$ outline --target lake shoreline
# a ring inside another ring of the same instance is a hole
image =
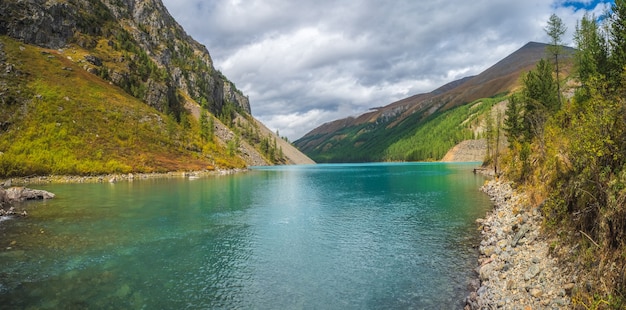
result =
[[[488,181],[480,188],[493,200],[494,208],[485,217],[476,220],[482,235],[479,250],[480,254],[476,271],[478,279],[465,301],[465,309],[482,309],[528,307],[534,309],[544,308],[559,309],[568,309],[572,307],[571,294],[575,279],[559,267],[558,261],[549,254],[549,239],[541,233],[543,217],[537,207],[531,207],[526,196],[513,190],[510,183],[493,179]]]
[[[114,184],[48,184],[28,186],[57,192],[57,198],[42,204],[25,204],[31,216],[15,226],[7,222],[4,239],[5,272],[9,275],[3,285],[5,306],[13,308],[43,308],[52,304],[55,308],[67,308],[78,303],[90,308],[181,308],[189,305],[198,308],[217,308],[225,306],[236,308],[296,308],[300,307],[323,308],[330,304],[358,308],[441,308],[456,309],[462,306],[466,283],[476,259],[474,246],[478,238],[468,238],[476,219],[487,212],[488,198],[476,190],[485,179],[472,175],[472,166],[431,163],[423,165],[355,165],[276,167],[223,177],[206,175],[190,182],[183,173],[161,175],[164,179],[125,181]],[[51,177],[27,181],[50,183]],[[106,176],[102,177],[91,182],[110,182]]]
[[[130,182],[137,180],[177,178],[185,178],[194,179],[202,177],[228,175],[250,171],[246,168],[244,169],[226,169],[195,171],[176,171],[164,173],[142,173],[112,174],[88,176],[68,175],[56,175],[17,177],[5,179],[0,179],[0,189],[4,189],[8,190],[18,188],[24,189],[24,186],[54,184],[72,184],[105,183]],[[0,201],[0,222],[8,219],[27,216],[27,212],[19,203],[25,200],[30,200],[34,198],[24,198],[26,199]],[[46,191],[27,189],[38,193]],[[51,195],[51,197],[41,199],[51,199],[55,194],[46,192]]]
[[[88,176],[72,175],[55,175],[33,176],[28,176],[0,179],[0,186],[5,187],[32,185],[55,184],[69,184],[92,183],[114,183],[122,181],[129,181],[149,179],[172,178],[196,178],[208,176],[214,176],[227,175],[249,171],[249,168],[237,168],[235,169],[222,169],[212,170],[190,171],[176,171],[161,173],[144,173],[108,174]]]

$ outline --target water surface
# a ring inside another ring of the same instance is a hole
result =
[[[478,255],[473,248],[479,237],[474,221],[490,208],[490,201],[477,190],[484,180],[470,171],[475,165],[432,163],[291,166],[256,168],[247,173],[196,179],[156,179],[110,184],[79,184],[38,186],[57,194],[57,198],[43,202],[26,203],[29,218],[5,221],[0,224],[0,300],[1,307],[50,309],[71,308],[152,309],[368,309],[414,308],[419,309],[460,309]]]

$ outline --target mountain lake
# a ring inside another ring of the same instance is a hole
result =
[[[31,187],[54,192],[56,199],[24,203],[29,216],[25,218],[5,219],[0,223],[0,308],[9,309],[400,309],[461,309],[477,264],[480,236],[475,220],[492,208],[489,198],[478,190],[485,178],[471,172],[477,164],[425,163],[373,163],[369,164],[326,164],[295,166],[254,167],[248,172],[231,175],[202,177],[197,179],[179,178],[148,179],[110,183],[37,185]]]

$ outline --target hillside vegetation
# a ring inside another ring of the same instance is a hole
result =
[[[540,59],[546,57],[546,44],[530,42],[478,75],[464,78],[447,84],[429,93],[418,94],[375,109],[362,115],[338,120],[321,125],[294,142],[297,147],[315,160],[321,162],[403,161],[408,160],[415,161],[438,160],[457,143],[475,136],[470,128],[483,118],[479,115],[488,111],[485,107],[479,108],[479,113],[470,112],[467,105],[479,107],[475,103],[482,102],[486,105],[493,104],[492,99],[503,96],[519,87],[521,75],[534,67]],[[564,59],[572,55],[573,49],[564,47]],[[565,72],[570,69],[565,66],[561,71]]]
[[[181,120],[158,111],[113,85],[75,65],[68,58],[86,52],[76,46],[61,52],[44,49],[21,43],[6,37],[0,37],[0,54],[3,58],[0,79],[0,84],[5,94],[2,98],[0,121],[3,125],[0,137],[0,175],[6,176],[56,174],[90,174],[163,171],[243,167],[246,163],[239,157],[233,156],[212,137],[206,141],[201,138],[199,122],[186,113],[180,114]]]
[[[412,161],[439,160],[453,147],[462,141],[483,138],[484,134],[481,130],[477,130],[484,122],[488,113],[494,105],[504,100],[504,96],[498,96],[493,98],[484,98],[443,112],[439,112],[432,115],[410,135],[405,136],[392,144],[385,150],[385,155],[384,159],[390,161]]]
[[[0,42],[0,177],[52,174],[90,174],[212,169],[288,163],[313,163],[309,159],[257,121],[251,114],[248,98],[214,67],[207,49],[187,35],[180,25],[171,17],[160,0],[79,0],[57,1],[34,0],[25,2],[0,1]]]
[[[556,237],[550,249],[577,277],[572,299],[578,309],[626,309],[626,86],[626,0],[617,0],[608,15],[601,18],[586,16],[579,22],[574,39],[578,48],[575,58],[575,86],[572,99],[565,99],[560,90],[563,85],[556,72],[558,56],[539,63],[523,80],[523,89],[512,98],[507,110],[504,127],[510,146],[502,165],[505,177],[513,181],[531,196],[530,205],[538,206],[545,216],[545,228]]]
[[[482,132],[475,130],[485,122],[487,112],[497,103],[505,99],[504,94],[490,98],[483,98],[470,103],[453,108],[449,110],[439,111],[429,115],[426,111],[415,113],[393,127],[389,126],[384,130],[379,129],[385,125],[380,123],[376,124],[367,123],[355,126],[348,126],[335,132],[335,138],[320,143],[318,147],[307,152],[309,156],[320,162],[344,161],[354,162],[393,161],[435,161],[440,159],[454,146],[464,140],[483,138]],[[319,138],[314,135],[308,135],[299,140],[299,144],[306,144],[309,139],[313,140]]]

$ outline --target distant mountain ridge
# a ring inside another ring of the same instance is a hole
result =
[[[492,97],[514,91],[519,85],[520,75],[532,69],[540,59],[549,57],[546,53],[547,44],[530,42],[479,74],[448,83],[428,93],[414,95],[363,114],[359,116],[336,120],[319,126],[294,142],[297,147],[316,161],[323,162],[376,161],[384,160],[385,149],[396,141],[411,134],[430,116],[479,99]],[[564,54],[571,54],[574,50],[565,46]],[[434,161],[440,158],[429,158]]]

